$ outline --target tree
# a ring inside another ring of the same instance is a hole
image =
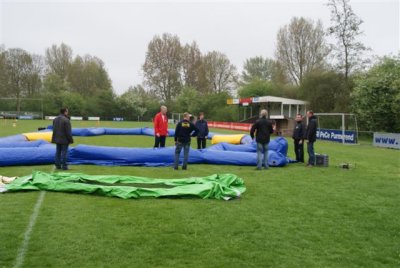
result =
[[[198,91],[203,91],[206,86],[204,74],[204,69],[202,65],[202,55],[200,50],[196,42],[193,42],[191,45],[187,44],[183,47],[182,54],[182,75],[185,88],[186,87],[190,87],[195,89]]]
[[[117,104],[122,116],[133,119],[137,119],[138,116],[141,120],[142,118],[149,119],[159,110],[159,103],[155,96],[150,92],[145,91],[141,85],[135,85],[137,86],[132,86],[120,96],[117,99]]]
[[[182,82],[181,80],[182,58],[182,47],[179,38],[170,34],[165,33],[161,36],[155,36],[150,42],[146,54],[145,62],[142,68],[144,73],[144,83],[160,97],[164,101],[169,101],[178,96],[180,91]]]
[[[367,72],[361,75],[355,79],[355,87],[352,96],[353,109],[360,120],[361,126],[369,130],[377,131],[400,132],[400,55],[393,57],[384,57]]]
[[[271,80],[273,79],[275,71],[275,61],[271,59],[265,58],[264,59],[261,55],[256,57],[250,58],[245,61],[243,68],[242,74],[242,78],[243,82],[248,83],[254,80],[262,80],[266,81]]]
[[[86,55],[83,57],[77,56],[71,64],[69,68],[68,76],[67,80],[69,83],[71,90],[72,90],[84,96],[90,96],[94,94],[99,91],[112,91],[111,81],[109,77],[107,72],[104,67],[104,63],[99,58],[88,55]]]
[[[59,46],[55,45],[55,44],[51,46],[52,47],[46,49],[45,56],[45,61],[48,68],[47,72],[49,73],[53,73],[59,75],[62,79],[66,79],[68,72],[69,67],[72,61],[72,49],[68,46],[63,43]]]
[[[350,110],[349,103],[350,96],[344,83],[343,75],[332,71],[317,71],[310,73],[305,76],[301,85],[299,88],[300,93],[300,97],[310,102],[309,108],[317,112],[346,112]]]
[[[5,85],[6,89],[6,95],[17,99],[15,110],[19,113],[21,109],[21,98],[34,95],[39,91],[41,85],[41,81],[40,74],[41,72],[39,63],[35,63],[32,57],[29,53],[24,50],[17,48],[13,48],[15,49],[10,49],[4,52],[3,59],[5,72],[4,77],[6,77]]]
[[[280,88],[270,81],[260,80],[252,80],[252,81],[248,83],[243,85],[239,90],[238,93],[239,97],[243,98],[250,97],[265,96],[269,95],[276,96],[281,96]]]
[[[8,83],[7,68],[6,55],[4,47],[0,46],[0,95],[6,97],[7,97],[9,93],[7,87]]]
[[[198,90],[197,92],[194,88],[186,87],[184,88],[183,88],[180,95],[178,96],[177,101],[177,105],[176,107],[177,111],[184,112],[188,111],[192,113],[197,114],[200,112],[199,107],[199,105],[202,100],[200,96]]]
[[[315,23],[309,19],[293,17],[289,25],[284,26],[278,31],[277,38],[277,43],[276,56],[279,63],[287,73],[288,75],[295,84],[300,85],[303,79],[304,75],[316,69],[318,69],[324,66],[324,58],[328,55],[329,51],[325,41],[323,27],[320,20]]]
[[[205,71],[205,75],[208,86],[207,87],[207,93],[212,93],[231,92],[234,88],[236,84],[238,76],[237,75],[236,67],[230,63],[228,58],[224,53],[213,51],[208,53],[204,56],[203,61]]]
[[[358,67],[362,64],[362,52],[366,50],[366,47],[360,42],[356,40],[362,33],[360,26],[363,22],[353,11],[349,3],[349,0],[329,0],[328,5],[331,11],[331,21],[332,25],[328,29],[329,34],[336,38],[336,43],[333,47],[336,52],[335,55],[338,61],[337,67],[344,75],[347,82],[352,70]]]

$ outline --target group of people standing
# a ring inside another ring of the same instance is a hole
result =
[[[176,170],[178,170],[179,164],[179,160],[180,154],[183,148],[184,154],[182,167],[183,171],[187,169],[188,157],[191,144],[191,137],[197,137],[197,149],[205,149],[207,137],[209,133],[208,124],[206,120],[204,120],[204,113],[200,113],[197,120],[193,124],[192,116],[187,111],[183,115],[183,120],[182,120],[176,124],[174,139],[176,147],[175,149],[174,168]],[[158,148],[165,147],[165,141],[168,134],[168,129],[167,106],[161,106],[160,111],[153,119],[155,135],[155,141],[154,148]]]
[[[181,151],[184,150],[184,155],[182,167],[183,171],[187,169],[188,158],[191,142],[191,137],[197,137],[197,149],[206,149],[206,141],[209,134],[208,124],[204,117],[204,113],[199,114],[197,119],[193,124],[193,116],[187,112],[185,112],[181,121],[176,124],[174,139],[176,147],[175,150],[174,169],[177,170],[179,165],[179,159]],[[317,120],[312,111],[307,111],[308,125],[304,124],[302,114],[296,115],[296,125],[293,131],[294,148],[297,162],[304,162],[304,141],[307,141],[307,149],[309,157],[307,166],[311,167],[315,165],[315,161],[314,144],[316,140]],[[55,163],[56,169],[68,170],[67,161],[68,146],[73,143],[71,125],[67,108],[62,108],[59,115],[53,121],[53,128],[52,143],[56,143],[56,148]],[[267,110],[261,110],[259,119],[251,126],[250,134],[257,144],[257,169],[268,169],[268,145],[270,141],[270,135],[275,131],[275,125],[268,117]],[[154,148],[160,148],[165,147],[166,139],[168,135],[168,127],[167,106],[161,106],[160,112],[156,114],[153,120],[155,141]]]
[[[315,159],[314,144],[316,140],[317,121],[312,110],[307,112],[308,121],[308,125],[306,126],[303,121],[303,117],[300,113],[296,115],[296,124],[293,131],[294,149],[296,157],[296,161],[304,163],[304,141],[307,140],[307,149],[309,158],[307,166],[311,167],[315,165]],[[275,131],[275,124],[271,120],[267,119],[268,115],[267,110],[263,109],[260,113],[260,117],[252,126],[250,132],[251,137],[256,140],[257,146],[257,170],[261,170],[263,166],[265,170],[268,169],[268,145],[270,141],[270,135]]]

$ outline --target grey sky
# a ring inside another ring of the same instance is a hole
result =
[[[224,1],[182,2],[163,1],[159,2],[145,2],[75,1],[68,2],[64,1],[41,2],[35,1],[12,1],[0,0],[0,42],[8,48],[19,47],[30,52],[43,55],[46,48],[53,44],[65,43],[72,47],[74,54],[90,54],[100,57],[104,62],[112,80],[115,91],[120,94],[130,86],[142,82],[141,67],[144,61],[147,45],[154,35],[166,32],[179,35],[182,43],[196,41],[203,52],[217,50],[227,54],[227,55],[240,72],[244,59],[259,55],[273,57],[278,29],[289,22],[292,16],[302,16],[316,20],[320,18],[326,28],[329,24],[330,14],[325,1],[259,1],[250,3],[240,1],[228,2]],[[390,1],[352,1],[351,4],[356,14],[364,20],[362,27],[365,33],[361,40],[372,49],[372,53],[379,56],[399,53],[399,0]]]

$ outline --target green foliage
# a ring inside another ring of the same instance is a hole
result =
[[[282,95],[281,88],[275,84],[269,81],[257,79],[255,79],[244,85],[239,89],[238,95],[242,98],[250,97],[265,96],[269,95],[276,96],[280,96]]]
[[[194,88],[187,87],[182,89],[181,94],[177,97],[175,108],[176,106],[177,111],[183,111],[181,112],[189,111],[193,114],[198,114],[200,111],[200,107],[202,99],[199,92],[194,89]]]
[[[363,127],[369,130],[377,131],[400,132],[400,56],[388,57],[383,58],[366,73],[358,77],[355,82],[355,88],[352,97],[354,111],[358,116]]]
[[[318,72],[313,72],[305,76],[301,85],[299,88],[301,98],[310,102],[309,108],[317,112],[347,112],[349,108],[347,104],[350,96],[349,87],[344,82],[343,75],[330,71],[320,71]]]

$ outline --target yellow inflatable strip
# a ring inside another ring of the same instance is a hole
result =
[[[244,134],[234,134],[232,135],[214,135],[212,138],[212,144],[216,144],[218,143],[225,142],[233,144],[239,144],[241,143],[241,139],[246,135]]]
[[[50,142],[51,142],[52,136],[52,132],[50,131],[48,132],[38,132],[26,133],[22,134],[30,141],[43,140]]]

